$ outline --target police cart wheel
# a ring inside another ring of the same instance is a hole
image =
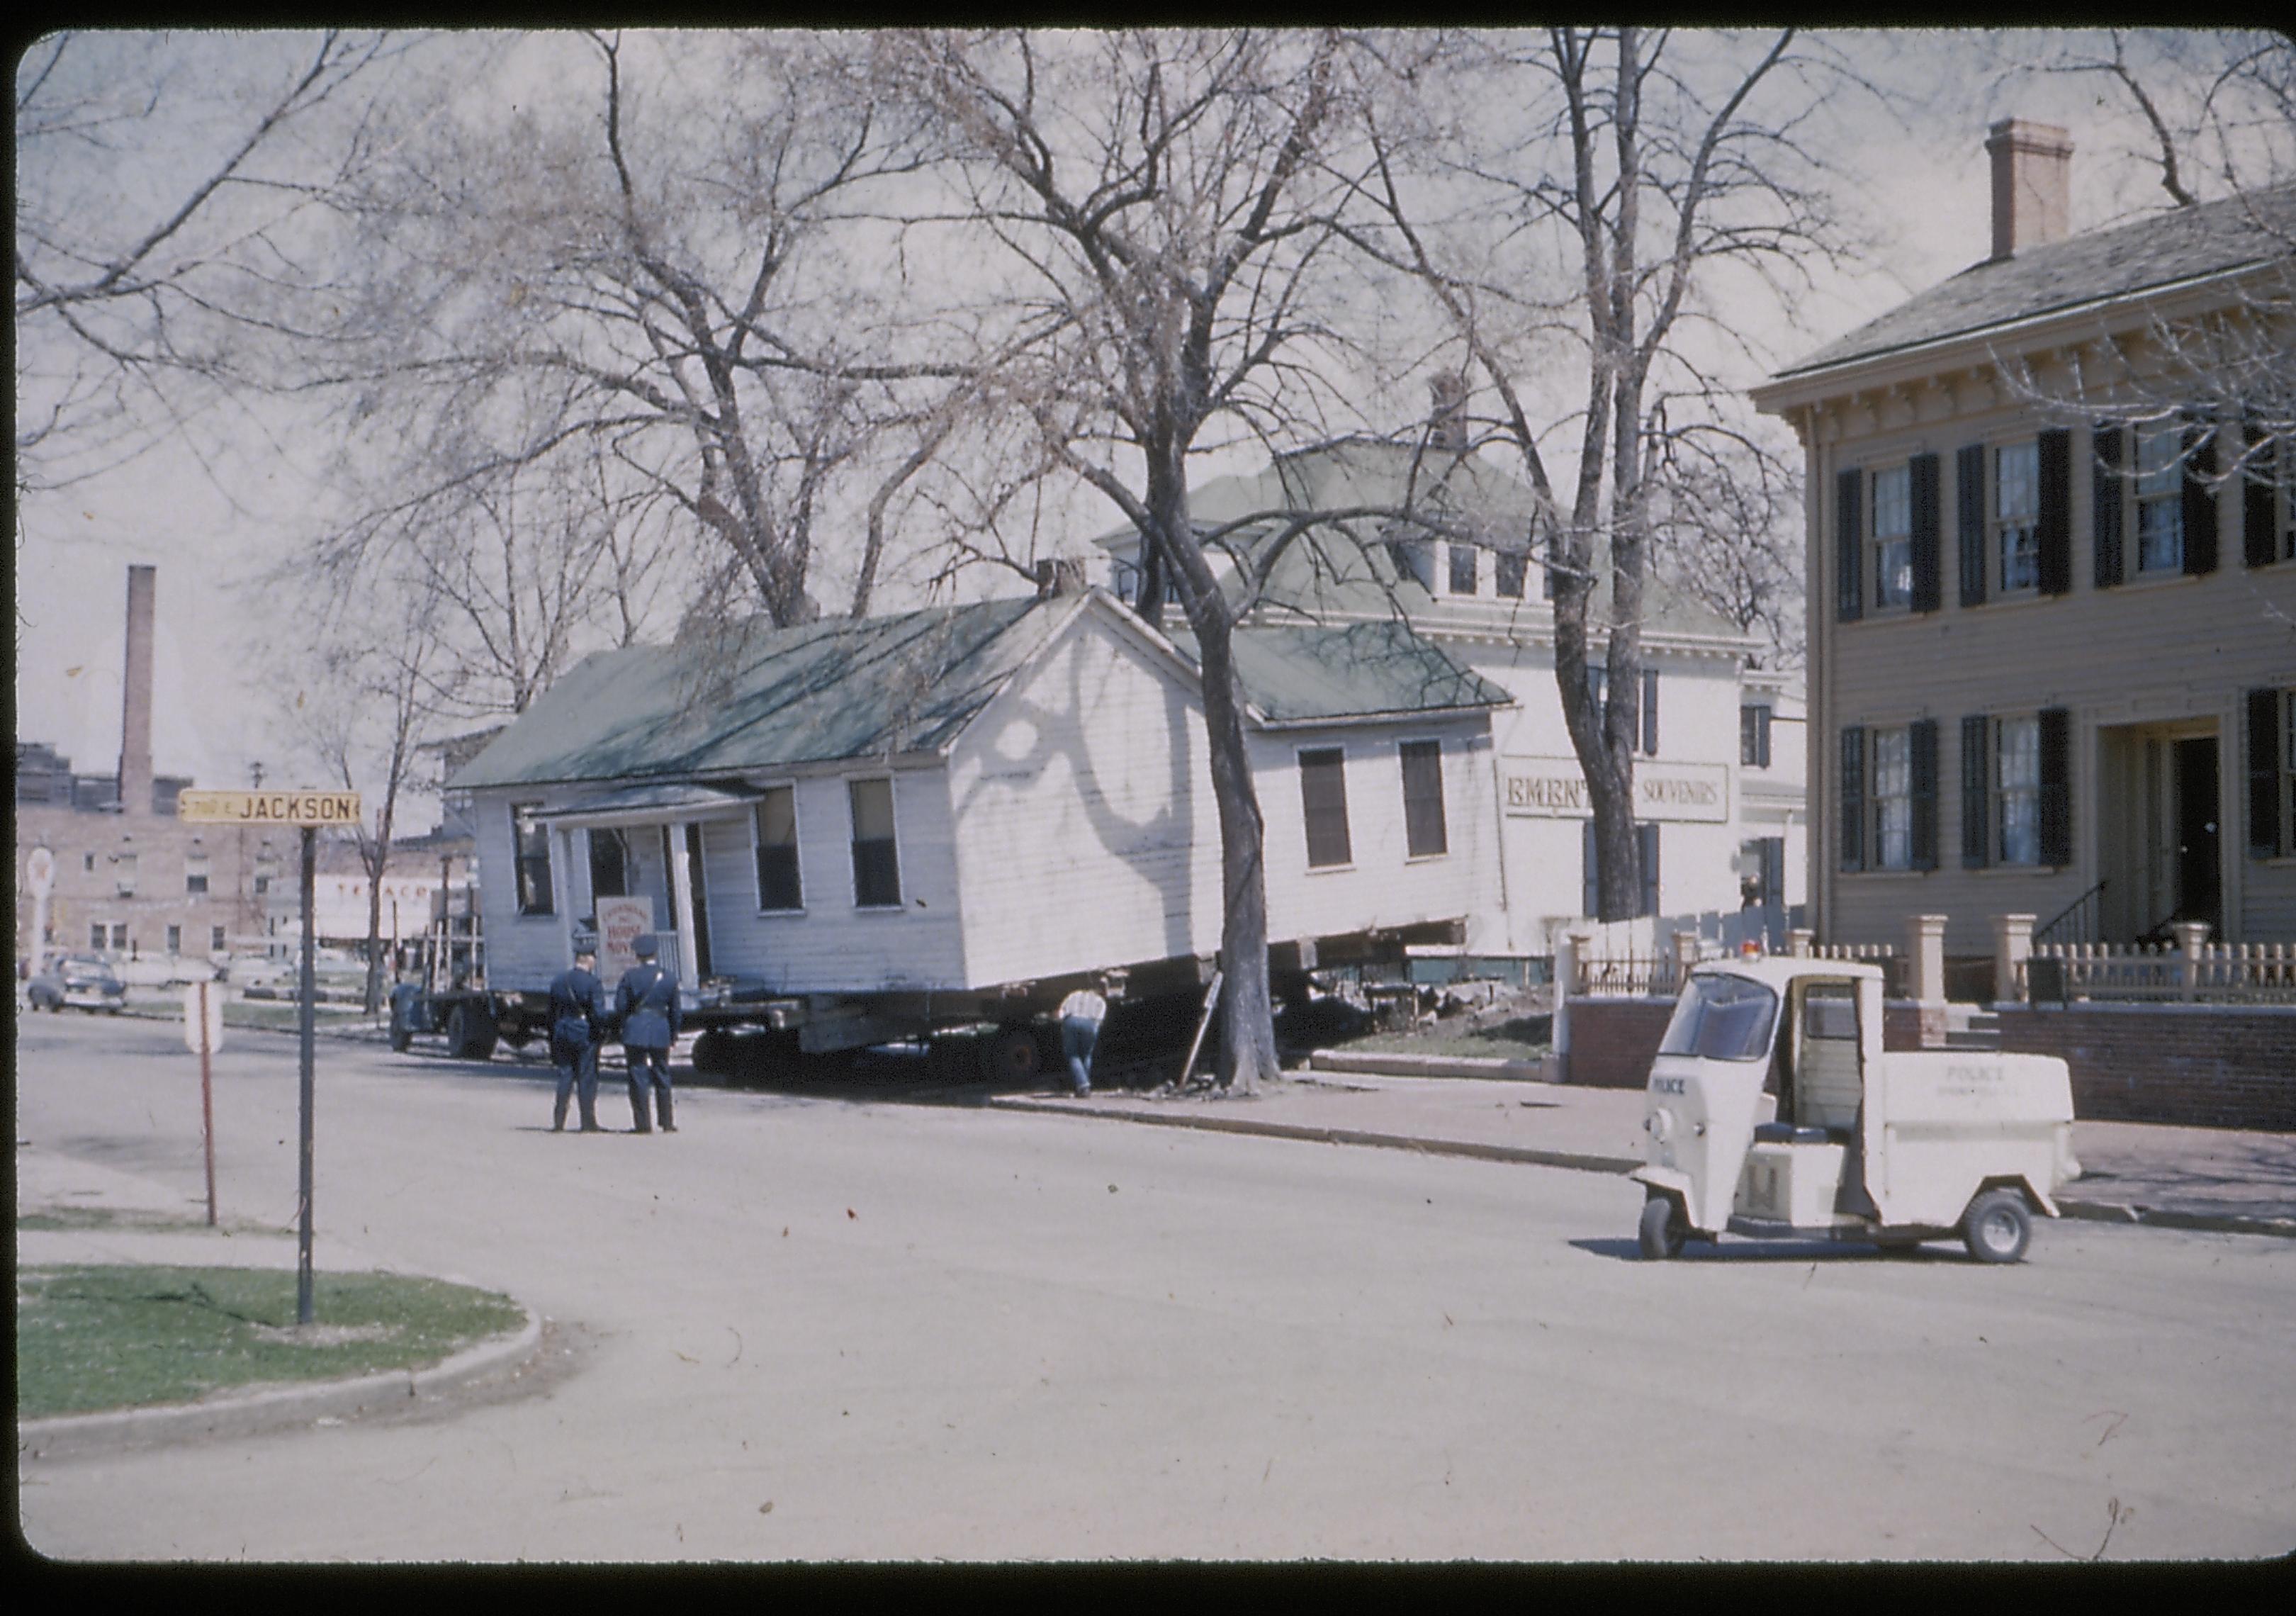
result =
[[[1686,1237],[1686,1223],[1680,1203],[1671,1196],[1655,1193],[1647,1199],[1640,1218],[1639,1241],[1642,1257],[1653,1260],[1666,1259],[1679,1256]]]
[[[991,1082],[1025,1083],[1036,1078],[1044,1067],[1043,1054],[1030,1029],[1025,1027],[1008,1027],[1001,1029],[983,1042],[980,1054],[982,1075]]]
[[[1962,1221],[1962,1234],[1970,1254],[1980,1262],[2001,1264],[2020,1261],[2027,1250],[2031,1232],[2031,1218],[2022,1196],[2013,1190],[1997,1189],[1982,1193],[1972,1200]]]

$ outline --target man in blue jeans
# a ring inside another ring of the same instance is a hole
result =
[[[1091,1095],[1090,1070],[1100,1028],[1107,1010],[1106,1000],[1093,986],[1085,986],[1067,995],[1059,1008],[1064,1055],[1070,1072],[1072,1092],[1079,1097]]]

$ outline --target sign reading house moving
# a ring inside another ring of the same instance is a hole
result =
[[[1635,818],[1639,821],[1725,822],[1728,816],[1727,775],[1725,765],[1637,760],[1635,768]],[[1592,814],[1586,781],[1575,758],[1510,758],[1500,760],[1500,787],[1503,809],[1509,815],[1555,817],[1586,817]]]
[[[184,790],[178,796],[178,818],[184,822],[242,824],[282,824],[291,826],[350,825],[361,820],[361,800],[357,792],[304,790],[270,791],[220,791]]]

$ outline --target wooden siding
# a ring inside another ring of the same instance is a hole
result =
[[[1895,726],[1926,718],[1939,723],[1939,869],[1920,874],[1838,872],[1838,830],[1830,813],[1818,813],[1810,864],[1827,940],[1901,942],[1906,915],[1945,913],[1948,954],[1989,954],[1993,915],[2024,911],[2046,921],[2114,869],[2100,843],[2100,820],[2120,811],[2098,732],[2109,726],[2202,718],[2213,724],[2218,747],[2226,935],[2235,940],[2296,940],[2296,859],[2254,861],[2246,856],[2245,739],[2242,701],[2248,687],[2296,682],[2296,650],[2287,623],[2296,613],[2296,562],[2249,570],[2237,546],[2220,544],[2212,573],[2137,578],[2129,543],[2120,585],[2099,589],[2091,561],[2095,497],[2091,434],[2073,433],[2070,485],[2070,589],[2061,596],[2022,594],[1963,608],[1954,586],[1939,612],[1874,614],[1844,624],[1833,615],[1833,492],[1838,471],[1892,465],[1916,453],[1939,454],[1949,482],[1958,483],[1958,450],[1969,444],[1999,445],[2035,435],[2038,415],[2014,404],[1955,411],[1948,389],[1914,389],[1877,422],[1864,403],[1809,427],[1808,543],[1812,580],[1812,710],[1809,759],[1818,803],[1836,800],[1838,736],[1844,725]],[[1960,721],[1967,714],[2021,715],[2054,705],[2070,710],[2073,862],[2066,869],[1961,868]],[[2218,530],[2239,533],[2241,489],[2233,485],[2218,494]],[[1956,546],[1947,546],[1943,564],[1958,574]]]

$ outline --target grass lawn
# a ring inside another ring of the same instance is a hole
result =
[[[17,1275],[17,1382],[20,1418],[189,1401],[222,1389],[340,1377],[430,1365],[480,1340],[515,1329],[525,1316],[505,1297],[432,1279],[375,1273],[316,1276],[314,1325],[303,1330],[295,1325],[297,1277],[292,1270],[123,1266],[25,1268]]]
[[[1435,1056],[1533,1061],[1551,1054],[1551,1016],[1539,1014],[1517,1017],[1479,1028],[1462,1025],[1452,1028],[1440,1023],[1414,1031],[1371,1034],[1338,1046],[1356,1051],[1408,1054]]]

